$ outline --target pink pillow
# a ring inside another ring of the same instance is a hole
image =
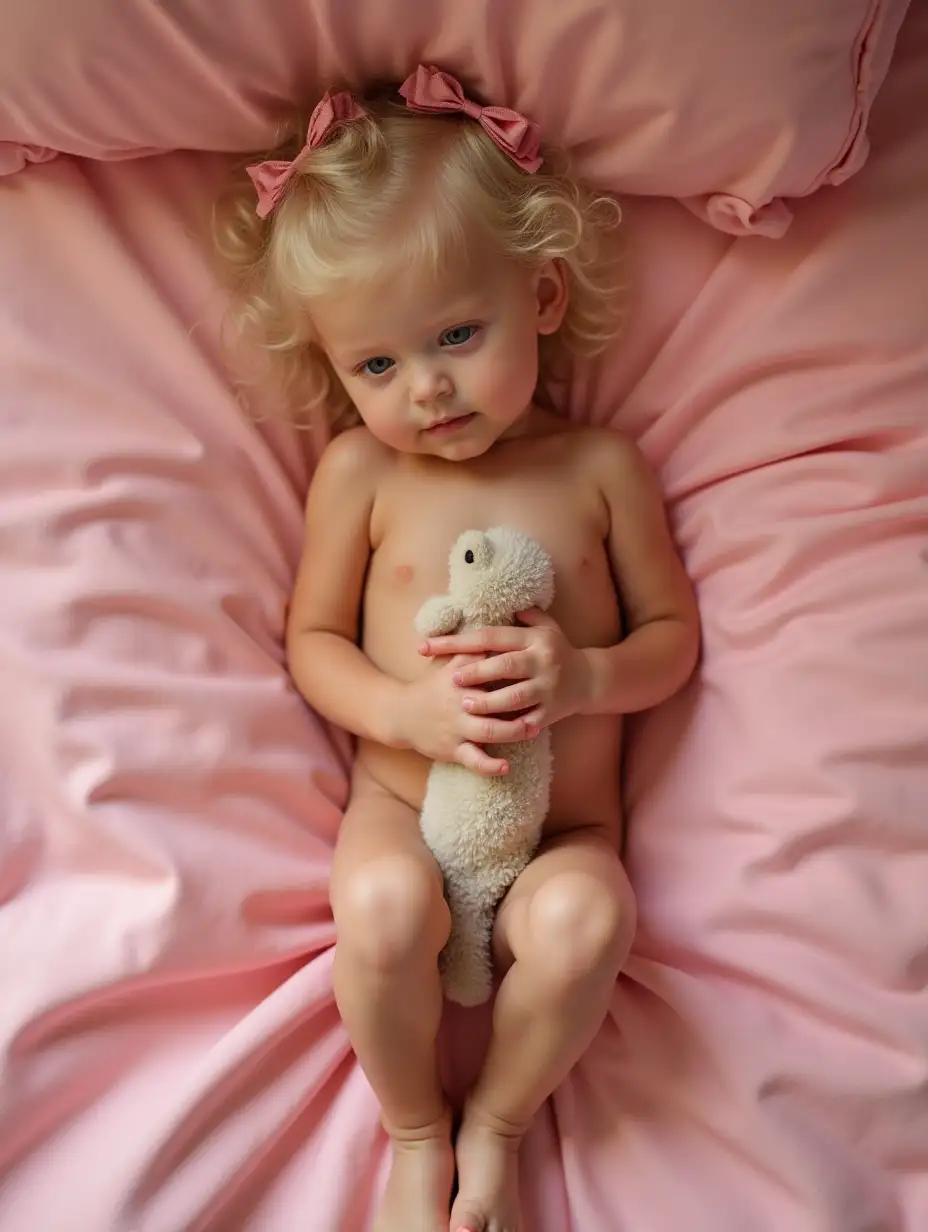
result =
[[[791,217],[781,198],[807,195],[823,184],[837,184],[859,168],[867,155],[866,126],[872,101],[883,80],[908,0],[616,0],[490,0],[475,6],[458,0],[263,0],[177,0],[169,7],[151,0],[36,0],[16,6],[0,35],[0,175],[58,151],[108,159],[174,149],[250,150],[272,142],[276,120],[297,102],[313,101],[325,82],[405,75],[415,60],[434,60],[469,78],[488,98],[522,108],[540,123],[547,138],[575,150],[581,172],[612,191],[677,196],[721,231],[781,235]]]

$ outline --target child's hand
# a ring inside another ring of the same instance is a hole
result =
[[[433,761],[457,763],[488,777],[508,773],[506,760],[490,756],[480,745],[517,742],[529,738],[528,724],[521,718],[505,720],[489,716],[479,717],[462,706],[462,698],[480,699],[480,693],[464,693],[453,677],[473,660],[471,656],[459,656],[437,667],[405,686],[400,694],[400,705],[396,716],[398,740]]]
[[[421,648],[421,653],[431,655],[487,655],[478,661],[472,659],[453,669],[453,679],[460,689],[474,690],[496,682],[515,682],[490,691],[467,692],[458,698],[458,705],[469,715],[488,716],[521,712],[523,720],[533,733],[581,710],[589,697],[591,686],[589,661],[584,652],[573,647],[555,621],[543,611],[533,609],[518,615],[525,627],[497,627],[428,639]]]

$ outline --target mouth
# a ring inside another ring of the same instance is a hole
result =
[[[461,429],[477,418],[475,413],[466,413],[458,416],[449,416],[435,422],[424,430],[428,436],[440,436],[452,433]]]

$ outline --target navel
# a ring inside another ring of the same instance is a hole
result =
[[[412,581],[414,574],[413,566],[409,564],[401,564],[395,567],[395,573],[396,581],[401,584],[406,585]]]

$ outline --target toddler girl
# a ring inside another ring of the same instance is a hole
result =
[[[287,646],[292,679],[311,707],[358,738],[350,798],[335,850],[330,894],[337,927],[334,993],[352,1045],[379,1100],[392,1147],[391,1171],[375,1224],[377,1232],[522,1232],[517,1177],[518,1145],[538,1109],[590,1044],[604,1019],[634,932],[634,899],[618,856],[621,715],[656,705],[682,686],[694,669],[699,637],[694,595],[672,544],[657,486],[635,446],[617,432],[572,426],[542,405],[560,356],[598,351],[615,335],[621,309],[611,245],[617,208],[581,188],[540,146],[536,126],[512,110],[478,105],[450,75],[422,65],[400,88],[357,99],[344,92],[324,96],[311,117],[305,143],[248,170],[254,187],[235,199],[224,248],[239,270],[239,317],[282,362],[294,414],[337,429],[316,469],[307,501],[304,551],[289,616]],[[543,845],[499,906],[492,944],[501,979],[486,1062],[467,1101],[455,1143],[435,1056],[442,999],[437,960],[450,929],[441,876],[419,833],[418,815],[431,760],[456,761],[483,775],[506,774],[507,765],[484,747],[524,740],[553,724],[554,780]],[[550,613],[524,612],[518,627],[417,641],[412,618],[425,597],[446,591],[448,552],[462,530],[512,524],[542,542],[555,561],[556,599]]]

